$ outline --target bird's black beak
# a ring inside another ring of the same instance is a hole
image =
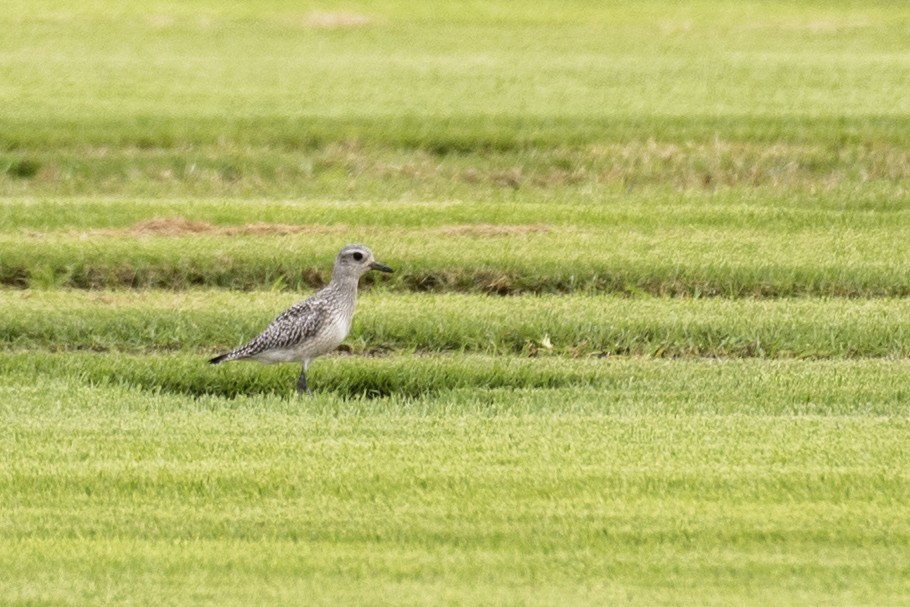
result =
[[[376,270],[387,273],[392,273],[393,269],[385,265],[375,261],[374,261],[369,264],[370,269]]]

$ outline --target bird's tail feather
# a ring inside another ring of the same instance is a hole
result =
[[[229,358],[232,353],[225,353],[210,359],[208,362],[213,365],[218,364],[224,362],[229,359]]]

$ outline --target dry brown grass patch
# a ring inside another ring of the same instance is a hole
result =
[[[93,231],[94,235],[113,236],[171,236],[204,235],[268,236],[272,235],[279,236],[301,234],[321,234],[338,232],[346,230],[346,226],[300,225],[263,223],[259,223],[231,226],[219,226],[208,222],[192,220],[181,217],[169,217],[165,218],[153,218],[140,221],[126,228],[101,230]]]
[[[472,225],[464,225],[446,226],[433,230],[438,234],[444,236],[467,236],[486,237],[509,236],[546,233],[552,231],[553,227],[545,224],[511,225],[476,224]]]

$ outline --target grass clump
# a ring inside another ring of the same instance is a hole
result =
[[[37,160],[28,158],[21,158],[8,163],[3,172],[3,174],[15,179],[30,179],[36,176],[41,167],[41,163]]]

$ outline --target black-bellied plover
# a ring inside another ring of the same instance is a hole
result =
[[[302,368],[297,384],[298,393],[311,393],[307,383],[306,374],[310,362],[317,357],[335,350],[349,333],[352,323],[359,279],[365,273],[371,270],[393,272],[391,268],[376,261],[369,248],[357,244],[345,246],[336,258],[330,283],[312,296],[281,313],[262,333],[244,345],[228,353],[212,358],[209,362],[213,364],[236,360],[255,360],[263,363],[296,362],[302,363]]]

